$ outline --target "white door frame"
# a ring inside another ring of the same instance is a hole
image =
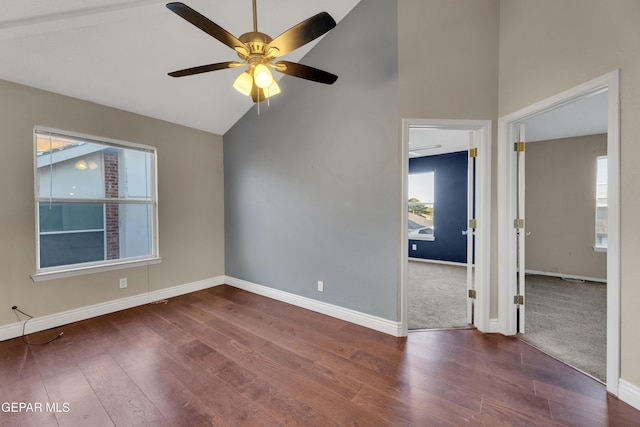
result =
[[[418,125],[422,127],[431,127],[444,130],[471,130],[474,137],[475,146],[479,148],[476,160],[476,214],[477,226],[475,230],[475,274],[477,295],[475,304],[474,321],[476,328],[482,332],[489,332],[490,271],[491,194],[491,120],[425,119],[402,119],[402,140],[401,191],[400,260],[400,335],[405,337],[408,333],[408,293],[407,276],[408,254],[408,236],[406,226],[408,218],[406,203],[408,192],[409,129],[410,126]]]
[[[518,122],[604,90],[608,90],[608,121],[607,144],[608,170],[608,237],[607,260],[607,359],[606,376],[607,390],[614,395],[618,395],[620,373],[620,172],[620,120],[619,97],[619,69],[500,118],[498,124],[498,257],[499,261],[498,282],[499,292],[498,297],[499,315],[498,332],[507,335],[514,335],[516,331],[516,312],[513,299],[515,292],[516,265],[514,261],[516,254],[513,222],[515,218],[515,156],[513,156],[513,140]]]

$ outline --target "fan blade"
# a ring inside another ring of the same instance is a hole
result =
[[[279,52],[274,56],[282,56],[308,43],[326,33],[336,26],[335,20],[326,12],[322,12],[303,21],[284,32],[271,41],[265,48],[265,52],[268,52],[270,48],[275,48]]]
[[[244,64],[243,63],[232,61],[228,62],[225,62],[199,66],[181,70],[168,73],[169,76],[174,77],[182,77],[197,74],[240,66]]]
[[[274,64],[276,70],[277,70],[284,74],[326,84],[332,84],[337,80],[338,76],[322,70],[297,63],[286,61],[279,61]]]
[[[167,8],[189,22],[218,40],[229,47],[241,53],[248,54],[248,51],[245,45],[238,39],[230,33],[201,14],[180,2],[171,2],[166,5]]]

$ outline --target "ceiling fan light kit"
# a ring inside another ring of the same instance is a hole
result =
[[[250,71],[245,71],[239,75],[234,82],[233,87],[238,91],[244,95],[248,96],[252,95],[251,94],[253,83],[253,77]]]
[[[265,64],[260,63],[255,67],[254,72],[254,79],[255,83],[258,87],[263,89],[268,87],[274,82],[273,76]]]
[[[287,75],[326,84],[333,84],[337,79],[336,75],[302,64],[281,60],[277,62],[273,61],[325,34],[336,26],[335,20],[326,12],[319,13],[292,27],[273,39],[269,35],[259,32],[257,28],[257,13],[256,0],[253,0],[253,31],[243,34],[237,38],[210,20],[181,2],[171,2],[166,5],[170,10],[235,51],[243,62],[233,61],[198,66],[169,73],[171,77],[181,77],[229,68],[248,66],[234,81],[233,87],[241,93],[252,98],[253,102],[258,103],[279,93],[280,89],[272,73],[271,69]]]

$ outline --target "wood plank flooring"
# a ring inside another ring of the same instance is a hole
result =
[[[640,426],[640,412],[606,393],[603,385],[516,339],[469,330],[411,332],[408,338],[397,338],[224,285],[171,299],[167,304],[152,304],[95,318],[29,336],[30,341],[42,340],[64,330],[62,338],[44,346],[26,346],[19,338],[0,343],[0,426],[297,426],[447,426],[451,425],[522,426]],[[12,412],[11,402],[31,404],[33,411]]]

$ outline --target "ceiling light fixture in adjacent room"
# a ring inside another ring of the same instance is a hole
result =
[[[80,160],[75,163],[75,168],[79,170],[86,170],[88,166],[85,160]]]

